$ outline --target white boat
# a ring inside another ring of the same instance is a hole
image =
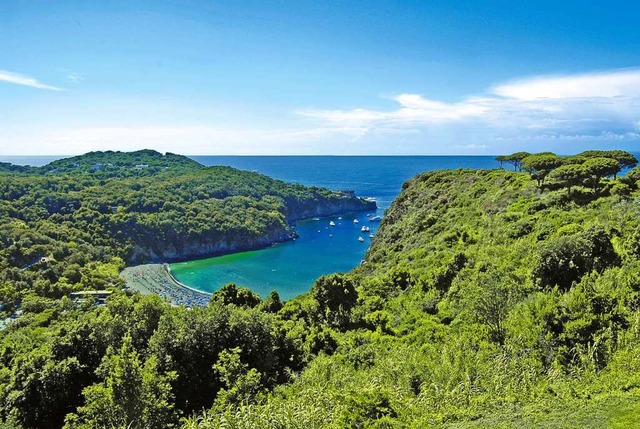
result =
[[[360,236],[359,235],[358,239],[360,242],[364,242],[364,238]]]
[[[369,236],[370,239],[373,239],[374,237],[373,233],[372,235],[371,233]]]
[[[318,221],[321,219],[318,217],[314,217],[313,219],[314,221]]]
[[[338,216],[338,220],[342,220],[342,219],[341,215],[339,218]]]
[[[353,223],[357,224],[358,222],[359,224],[359,220],[357,219],[353,219]]]
[[[333,226],[332,227],[336,225],[334,221],[330,221],[329,224],[329,226]]]
[[[381,216],[374,216],[369,219],[370,222],[380,222],[382,220]]]
[[[364,225],[361,229],[361,232],[369,232],[370,230],[370,228],[369,227],[365,225],[365,227]]]

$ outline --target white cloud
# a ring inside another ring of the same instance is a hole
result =
[[[299,115],[312,118],[321,119],[332,122],[358,123],[362,124],[378,122],[401,123],[407,124],[414,123],[435,123],[455,121],[482,116],[488,108],[479,102],[469,101],[451,104],[427,99],[415,94],[401,94],[393,98],[401,107],[396,111],[384,112],[358,108],[351,110],[315,110],[311,109],[297,111]]]
[[[524,140],[551,141],[555,140],[570,141],[595,142],[636,141],[640,141],[640,133],[634,132],[629,132],[619,133],[608,131],[604,131],[596,134],[545,134],[525,135],[514,137],[518,140]]]
[[[483,150],[488,148],[488,146],[484,144],[470,144],[466,145],[456,145],[456,147],[463,149],[470,149],[479,150]]]
[[[38,81],[37,79],[27,76],[11,72],[0,70],[0,81],[20,85],[27,86],[39,89],[49,90],[56,91],[64,91],[64,89],[57,87],[44,84]]]
[[[613,136],[622,136],[625,141],[636,140],[636,130],[640,128],[640,68],[549,77],[544,76],[514,81],[492,87],[483,96],[469,96],[458,102],[446,102],[429,99],[417,94],[401,94],[392,98],[397,104],[397,108],[385,111],[359,108],[350,110],[317,110],[309,109],[297,112],[301,116],[318,120],[332,127],[343,125],[351,127],[365,127],[369,130],[391,128],[409,128],[438,133],[448,139],[457,138],[463,130],[480,135],[489,140],[475,142],[469,149],[478,149],[488,141],[519,136],[554,135],[557,139],[591,141],[608,139],[614,140]]]
[[[76,83],[81,81],[84,80],[83,76],[79,74],[74,72],[71,72],[67,74],[66,77],[69,81]]]
[[[491,92],[502,97],[524,100],[583,98],[605,97],[603,98],[619,97],[640,96],[640,70],[636,69],[629,70],[618,70],[603,72],[569,75],[565,76],[544,76],[521,80],[493,87]]]

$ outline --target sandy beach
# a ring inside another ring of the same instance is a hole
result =
[[[190,307],[207,305],[210,299],[211,295],[188,287],[179,283],[167,270],[163,264],[146,264],[125,268],[120,275],[125,281],[128,287],[143,294],[155,293],[166,299],[172,303],[178,305],[182,305]]]

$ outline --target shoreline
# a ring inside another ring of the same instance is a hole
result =
[[[175,305],[180,305],[188,307],[202,306],[206,306],[211,298],[211,294],[195,289],[181,283],[170,273],[170,269],[164,264],[144,264],[140,265],[127,267],[120,273],[120,277],[125,281],[127,287],[144,295],[155,293]]]
[[[119,275],[125,282],[127,287],[144,295],[155,293],[175,305],[183,305],[188,307],[199,306],[205,306],[208,304],[212,294],[197,289],[189,286],[181,282],[172,274],[169,263],[165,262],[160,263],[156,262],[126,267]],[[312,221],[316,217],[306,217],[290,223],[289,225],[294,233],[290,239],[295,241],[295,224],[298,222]],[[221,255],[212,255],[195,258],[190,258],[185,260],[204,259]],[[321,219],[335,216],[336,214],[316,216]],[[265,246],[254,249],[244,250],[249,251],[259,250],[269,247]],[[269,245],[272,246],[283,242],[276,241]],[[238,253],[242,252],[229,252],[222,255]],[[369,210],[359,210],[354,212],[363,212]],[[353,211],[347,211],[341,214],[347,214]]]
[[[180,287],[188,290],[192,292],[205,295],[210,297],[212,294],[197,289],[189,286],[177,280],[177,278],[172,274],[170,266],[168,263],[162,263],[163,267],[167,275],[173,283]]]

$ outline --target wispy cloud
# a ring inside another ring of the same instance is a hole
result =
[[[492,92],[503,97],[524,100],[581,98],[590,98],[599,97],[606,98],[619,97],[640,96],[640,70],[633,69],[629,70],[617,70],[605,72],[588,73],[563,76],[544,76],[520,80],[493,87]]]
[[[64,89],[62,88],[44,84],[40,82],[36,79],[31,77],[7,71],[0,70],[0,81],[3,82],[26,86],[39,89],[55,91],[64,91]]]
[[[481,150],[487,149],[488,147],[487,145],[483,144],[468,144],[466,145],[457,145],[456,147],[464,149]]]
[[[366,127],[368,130],[390,128],[394,129],[406,127],[428,131],[438,130],[447,135],[458,134],[465,128],[477,132],[481,129],[491,141],[502,135],[554,135],[567,140],[578,140],[583,136],[583,141],[590,140],[588,136],[596,136],[598,140],[620,134],[626,140],[640,139],[636,131],[640,126],[640,68],[558,76],[540,76],[517,80],[493,86],[480,96],[469,96],[458,102],[447,102],[429,99],[417,94],[400,94],[390,99],[397,103],[397,108],[385,111],[359,108],[349,110],[319,110],[309,109],[297,111],[299,115],[321,121],[330,126]],[[475,150],[485,143],[475,143]],[[579,136],[574,139],[568,136]],[[493,134],[492,138],[486,133]]]
[[[30,137],[41,142],[40,153],[64,153],[74,154],[87,152],[93,150],[132,150],[152,147],[161,151],[178,151],[188,154],[207,154],[240,155],[260,154],[269,155],[282,153],[291,154],[316,154],[325,153],[327,140],[344,137],[352,141],[357,139],[367,132],[366,128],[356,127],[341,127],[253,129],[247,128],[242,129],[203,125],[134,125],[128,126],[90,127],[59,130],[46,132]],[[350,147],[334,148],[336,153],[350,153]],[[412,133],[412,130],[401,130],[402,133]]]
[[[76,83],[81,81],[84,80],[83,76],[79,74],[74,72],[71,72],[67,74],[66,77],[69,81]]]

